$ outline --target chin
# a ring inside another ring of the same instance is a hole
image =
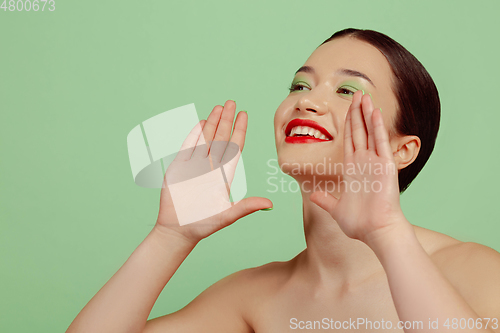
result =
[[[342,159],[339,159],[338,156],[330,154],[321,154],[321,151],[306,150],[298,149],[300,150],[283,149],[278,152],[278,164],[283,173],[287,174],[299,181],[315,177],[323,179],[324,178],[336,178],[336,176],[341,175],[342,165]]]

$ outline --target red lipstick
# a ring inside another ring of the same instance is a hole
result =
[[[333,139],[332,135],[324,128],[316,122],[312,120],[308,119],[301,119],[297,118],[290,121],[287,126],[285,130],[286,137],[285,142],[288,143],[305,143],[324,142],[329,141]],[[318,130],[326,136],[327,140],[325,140],[309,136],[297,136],[295,137],[289,136],[293,127],[297,126],[307,126]]]

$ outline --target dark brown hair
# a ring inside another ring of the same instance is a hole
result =
[[[416,159],[411,164],[399,171],[398,179],[400,193],[404,192],[413,180],[422,169],[432,153],[437,136],[440,120],[440,103],[438,91],[430,75],[419,61],[407,50],[401,45],[386,35],[372,30],[364,30],[349,28],[335,33],[321,44],[322,45],[334,39],[342,37],[351,37],[368,43],[375,47],[385,56],[392,70],[393,76],[393,84],[392,89],[397,100],[398,105],[394,129],[396,135],[417,135],[421,141],[421,147]]]

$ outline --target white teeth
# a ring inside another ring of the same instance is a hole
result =
[[[289,135],[290,136],[299,135],[310,135],[310,136],[324,140],[328,140],[327,137],[318,130],[317,129],[306,126],[296,126],[294,127],[293,127]]]

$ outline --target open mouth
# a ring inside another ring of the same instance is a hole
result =
[[[286,137],[285,142],[290,143],[305,143],[322,142],[334,140],[329,132],[324,128],[314,121],[307,119],[294,119],[289,122],[285,130]]]

